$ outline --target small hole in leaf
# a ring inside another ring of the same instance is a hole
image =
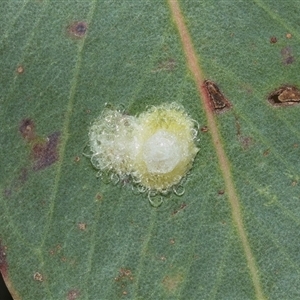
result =
[[[277,106],[281,106],[292,105],[296,104],[300,102],[300,91],[297,87],[290,85],[286,85],[280,87],[269,94],[268,99],[268,100],[272,105]]]

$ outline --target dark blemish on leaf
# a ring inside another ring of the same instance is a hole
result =
[[[131,282],[133,279],[132,273],[130,269],[122,268],[119,270],[119,274],[118,277],[115,277],[115,281],[123,281],[125,279],[129,279]]]
[[[96,195],[96,201],[101,201],[103,198],[102,194],[98,193]]]
[[[270,39],[270,43],[273,44],[277,43],[277,38],[274,36],[273,35]]]
[[[286,36],[287,40],[288,39],[292,38],[292,34],[291,33],[287,33]]]
[[[204,87],[208,95],[210,102],[210,106],[213,111],[217,113],[222,113],[226,111],[231,108],[232,105],[230,103],[226,98],[217,85],[217,84],[210,80],[205,80],[204,83]]]
[[[68,32],[72,37],[79,38],[83,38],[85,35],[87,31],[88,27],[87,23],[82,21],[77,21],[73,23],[68,27]]]
[[[118,283],[119,291],[120,294],[123,295],[127,295],[128,292],[126,291],[127,289],[128,284],[132,283],[134,278],[130,269],[122,268],[119,271],[119,275],[113,279],[116,281],[114,282]]]
[[[295,60],[292,54],[292,51],[290,47],[286,47],[281,50],[281,54],[283,62],[283,64],[287,65],[292,64]]]
[[[34,122],[30,119],[26,119],[22,120],[19,126],[19,130],[22,135],[22,137],[28,141],[31,141],[35,139],[36,138],[35,131],[35,126]]]
[[[74,159],[75,162],[79,162],[80,161],[80,157],[78,156],[77,155]]]
[[[243,150],[247,150],[253,143],[253,139],[251,137],[242,135],[241,128],[241,126],[237,115],[235,114],[234,113],[235,119],[236,133],[238,141],[239,141],[243,149]]]
[[[76,289],[72,289],[74,290],[70,290],[67,295],[67,300],[75,300],[80,296],[80,292]]]
[[[201,132],[205,132],[204,133],[208,132],[208,130],[209,130],[207,126],[204,126],[200,128]]]
[[[41,273],[37,272],[35,272],[33,276],[34,280],[41,282],[44,281],[43,275]]]
[[[270,149],[266,149],[263,153],[263,156],[268,156],[270,152]]]
[[[225,191],[223,190],[219,190],[218,193],[218,195],[224,195],[225,193]]]
[[[17,72],[17,74],[23,74],[24,72],[24,67],[20,65],[21,66],[18,66],[16,70]]]
[[[35,164],[33,168],[35,171],[41,170],[51,165],[57,161],[59,157],[58,156],[58,146],[60,133],[56,132],[49,136],[45,142],[39,142],[33,145],[32,150],[33,158],[35,162]]]
[[[187,206],[187,204],[186,203],[182,203],[179,208],[179,209],[173,211],[172,213],[173,217],[175,215],[180,211],[186,208]]]
[[[52,249],[49,251],[50,255],[55,255],[60,253],[62,249],[61,245],[59,244],[57,245]]]
[[[2,244],[0,240],[0,271],[3,277],[7,277],[7,272],[8,268],[7,261],[7,247],[3,245]]]
[[[268,101],[274,106],[285,106],[294,105],[300,102],[300,91],[296,86],[286,85],[280,87],[274,91],[270,93],[268,97]]]
[[[253,144],[253,139],[251,137],[247,136],[241,136],[239,139],[239,140],[241,144],[243,149],[246,150]]]

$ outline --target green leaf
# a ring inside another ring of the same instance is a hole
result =
[[[0,188],[0,270],[15,299],[275,299],[296,299],[300,297],[299,254],[300,222],[299,160],[300,138],[298,127],[300,105],[272,106],[266,98],[283,85],[299,86],[300,26],[299,22],[300,4],[296,1],[181,1],[176,12],[177,1],[10,1],[1,3],[0,70],[1,173]],[[199,152],[186,183],[184,196],[169,195],[159,208],[152,208],[145,194],[135,195],[129,183],[107,184],[98,179],[89,159],[81,155],[87,149],[89,126],[108,103],[116,107],[124,107],[129,114],[139,114],[149,106],[173,101],[181,103],[201,128],[208,125],[208,130],[199,131]],[[213,80],[233,107],[221,114],[215,114],[208,105],[209,96],[202,83],[204,79]]]

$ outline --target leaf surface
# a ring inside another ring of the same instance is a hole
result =
[[[299,105],[273,106],[267,101],[268,95],[283,85],[299,86],[299,21],[300,4],[295,1],[257,1],[251,2],[229,1],[180,1],[179,6],[181,19],[187,31],[201,78],[214,81],[232,105],[231,109],[221,114],[208,114],[207,98],[195,78],[172,6],[177,1],[93,1],[7,1],[1,5],[0,70],[0,114],[1,130],[0,263],[1,271],[15,299],[278,299],[299,299],[299,233],[300,217],[299,194]],[[187,179],[184,196],[170,195],[159,208],[151,207],[145,194],[136,195],[129,184],[106,184],[98,179],[90,161],[82,155],[88,141],[88,127],[108,103],[116,107],[124,107],[127,112],[134,115],[144,111],[146,107],[172,101],[181,103],[201,128],[208,125],[208,131],[199,131],[200,149],[191,172]],[[222,149],[228,163],[223,165],[217,149]],[[233,205],[232,190],[238,202]],[[216,145],[214,131],[219,139]]]

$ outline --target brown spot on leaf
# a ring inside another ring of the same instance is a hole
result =
[[[201,132],[205,132],[204,133],[208,132],[208,130],[209,130],[207,126],[204,126],[200,128]]]
[[[101,201],[103,197],[102,194],[98,193],[96,195],[96,201]]]
[[[281,54],[283,62],[283,64],[287,65],[292,64],[295,60],[293,55],[292,54],[292,49],[290,47],[286,47],[281,50]]]
[[[251,137],[247,136],[245,136],[242,134],[241,127],[238,116],[235,113],[235,121],[236,131],[237,138],[241,145],[243,149],[243,150],[247,150],[253,143],[253,139]]]
[[[270,39],[270,42],[271,44],[275,44],[277,42],[277,38],[274,36],[273,35]]]
[[[183,276],[180,274],[173,274],[175,275],[165,276],[162,282],[165,289],[170,293],[175,293],[177,289],[178,289],[180,285],[183,281]]]
[[[270,152],[270,149],[266,149],[263,153],[263,156],[268,156]]]
[[[21,66],[18,66],[16,70],[17,72],[17,74],[23,74],[24,72],[24,67],[20,65]]]
[[[173,215],[177,214],[178,212],[184,209],[186,209],[184,208],[188,205],[186,203],[182,203],[179,208],[179,209],[173,211],[172,214]]]
[[[73,22],[68,28],[68,32],[70,36],[77,38],[83,38],[85,35],[87,31],[88,27],[87,23],[83,21],[75,21],[77,22]]]
[[[78,228],[83,231],[85,231],[87,226],[87,224],[85,223],[78,223]]]
[[[205,90],[209,100],[209,104],[212,111],[216,113],[222,113],[226,111],[231,108],[232,105],[220,90],[216,83],[210,80],[205,80],[203,84],[203,86]]]
[[[220,195],[224,195],[225,193],[225,191],[223,190],[219,190],[218,193]]]
[[[35,139],[36,138],[35,131],[35,126],[34,122],[30,119],[25,119],[21,121],[19,128],[19,130],[22,135],[22,137],[28,141],[31,141]]]
[[[33,169],[37,171],[45,168],[51,165],[57,161],[58,159],[58,146],[60,133],[56,132],[50,135],[49,135],[46,141],[35,143],[32,148],[32,152],[33,158],[35,162],[34,167]]]
[[[45,139],[38,137],[35,132],[35,125],[32,119],[27,118],[22,120],[19,126],[19,130],[22,136],[31,146],[31,155],[34,160],[34,165],[33,170],[40,170],[45,168],[49,166],[58,160],[58,152],[57,145],[58,147],[60,133],[55,132],[50,135]]]
[[[7,247],[3,245],[2,244],[0,240],[0,271],[3,277],[7,277],[7,271],[8,267],[6,258],[7,256]]]
[[[44,280],[43,277],[43,275],[41,273],[37,272],[35,272],[33,276],[34,280],[41,282]]]
[[[132,273],[130,269],[122,268],[119,270],[119,274],[118,277],[115,278],[115,281],[121,281],[125,279],[128,279],[132,281],[133,279]]]
[[[274,106],[285,106],[294,105],[300,102],[300,91],[296,86],[288,85],[284,85],[275,90],[269,94],[268,99],[269,103],[273,105]]]
[[[287,33],[286,36],[286,38],[290,39],[291,37],[292,39],[292,34],[291,33]]]
[[[240,135],[239,140],[241,144],[243,149],[246,150],[254,143],[253,138],[248,136],[241,136]]]
[[[78,156],[77,155],[74,159],[75,162],[79,162],[80,161],[80,157]]]
[[[75,300],[80,296],[80,292],[78,290],[74,289],[73,289],[69,291],[67,295],[67,300]]]

